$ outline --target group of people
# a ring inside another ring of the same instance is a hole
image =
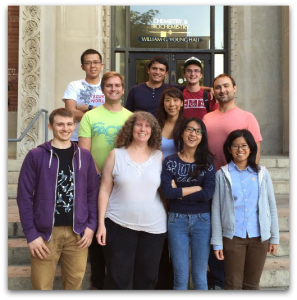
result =
[[[53,133],[53,139],[29,151],[23,163],[19,179],[17,200],[22,226],[31,254],[31,276],[33,289],[52,289],[55,271],[58,261],[61,265],[63,288],[76,290],[81,288],[89,253],[91,269],[91,289],[128,290],[141,290],[164,289],[187,290],[189,281],[189,253],[191,253],[191,274],[195,290],[220,289],[259,289],[259,284],[267,253],[275,254],[279,243],[279,235],[277,211],[271,178],[267,170],[259,165],[261,136],[258,122],[252,114],[237,107],[235,103],[236,84],[233,78],[226,74],[221,74],[214,79],[212,89],[200,86],[203,71],[201,61],[193,56],[184,62],[185,87],[165,84],[164,79],[168,71],[168,63],[163,57],[155,56],[148,65],[149,81],[133,87],[129,92],[125,108],[121,103],[124,92],[124,80],[118,72],[107,72],[100,78],[103,57],[95,49],[88,49],[81,55],[81,67],[86,73],[86,79],[72,82],[68,85],[63,97],[65,108],[54,109],[49,118],[49,128]]]

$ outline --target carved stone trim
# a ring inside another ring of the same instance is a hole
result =
[[[20,40],[20,60],[19,83],[20,87],[19,98],[20,104],[18,108],[19,110],[18,116],[19,128],[19,135],[21,135],[37,113],[39,109],[40,81],[40,6],[20,6],[20,12],[21,28],[22,28]],[[33,127],[32,127],[22,141],[18,143],[18,149],[17,158],[22,159],[28,152],[28,151],[37,146],[39,130],[38,120]]]

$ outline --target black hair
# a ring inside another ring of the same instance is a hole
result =
[[[173,138],[174,140],[175,146],[177,150],[178,148],[177,144],[177,139],[180,131],[181,125],[185,118],[184,115],[184,99],[183,94],[179,89],[174,87],[169,87],[171,88],[167,88],[163,91],[159,101],[158,109],[156,118],[162,130],[163,128],[166,120],[168,116],[168,115],[164,107],[164,100],[166,95],[173,98],[177,98],[181,100],[183,104],[183,105],[180,109],[179,114],[169,138]]]
[[[98,54],[100,59],[101,64],[102,62],[102,57],[100,53],[96,50],[92,49],[88,49],[84,51],[81,56],[81,64],[85,63],[84,62],[84,56],[90,54]]]
[[[229,150],[231,150],[231,146],[234,140],[240,137],[243,137],[248,145],[250,149],[250,154],[248,157],[248,166],[250,166],[257,174],[259,171],[259,167],[257,163],[256,164],[256,159],[258,148],[254,138],[252,134],[249,130],[245,129],[239,129],[232,131],[228,136],[223,146],[223,149],[224,153],[227,163],[230,163],[231,159],[233,162],[233,157]]]
[[[202,172],[207,170],[213,162],[213,158],[214,156],[210,151],[208,145],[208,140],[206,127],[203,121],[199,118],[195,117],[190,117],[192,118],[185,119],[181,127],[181,128],[178,139],[179,148],[181,153],[183,152],[183,148],[184,144],[183,139],[183,134],[186,129],[186,128],[191,121],[193,121],[197,122],[200,126],[203,132],[201,141],[198,146],[195,152],[194,156],[195,160],[196,168],[190,172],[190,176],[197,177]]]
[[[151,64],[158,63],[165,65],[166,69],[167,72],[169,68],[169,66],[168,62],[164,57],[160,56],[156,56],[152,58],[148,64],[148,69],[151,69],[149,68],[153,65]]]

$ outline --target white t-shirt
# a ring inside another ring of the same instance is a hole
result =
[[[161,179],[162,161],[162,152],[158,150],[151,154],[150,158],[142,164],[136,163],[130,158],[125,148],[115,149],[115,164],[112,174],[114,179],[114,183],[108,204],[106,213],[106,217],[121,226],[138,231],[143,231],[154,234],[160,234],[167,232],[167,216],[158,191]]]
[[[65,99],[71,99],[77,102],[77,105],[93,105],[95,108],[105,103],[105,97],[101,89],[101,79],[98,84],[94,85],[87,83],[85,79],[80,79],[82,80],[73,81],[68,85],[64,93],[62,101],[63,100],[65,103]],[[76,127],[71,137],[71,141],[78,141],[78,134],[79,126],[80,122],[78,120]]]

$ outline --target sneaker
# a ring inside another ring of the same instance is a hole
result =
[[[208,288],[208,290],[212,291],[219,290],[217,291],[224,290],[223,288],[217,285],[209,285]]]

